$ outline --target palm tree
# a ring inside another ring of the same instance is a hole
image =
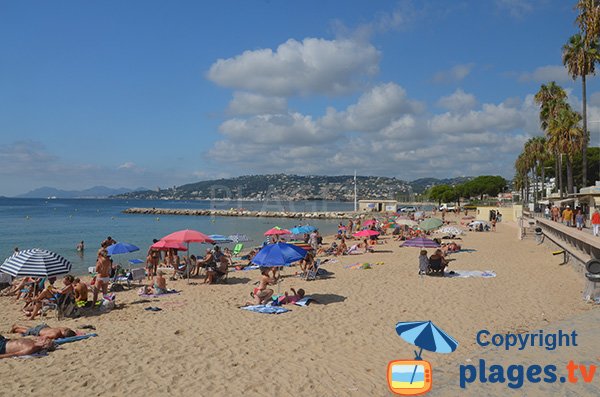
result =
[[[548,127],[550,120],[556,117],[559,110],[566,105],[566,101],[567,95],[563,88],[562,88],[553,81],[545,85],[541,85],[540,89],[534,97],[535,102],[540,106],[540,124],[542,129],[549,135]],[[558,152],[553,151],[555,159],[555,176],[558,180],[558,189],[559,195],[562,199],[563,189],[562,166],[562,157]]]
[[[562,60],[573,80],[577,80],[577,77],[581,77],[582,82],[583,128],[585,141],[582,150],[583,185],[587,185],[587,142],[588,138],[587,127],[587,105],[586,82],[586,75],[595,75],[595,64],[599,57],[597,39],[588,43],[584,39],[581,34],[575,34],[570,38],[568,43],[563,46]]]
[[[515,179],[515,183],[522,193],[521,196],[523,204],[524,203],[528,202],[528,173],[529,167],[527,159],[525,154],[523,151],[517,158],[515,162],[515,168],[517,173]]]
[[[535,178],[536,202],[537,200],[537,196],[538,178],[541,173],[541,191],[543,197],[545,176],[544,162],[550,157],[546,147],[546,139],[540,135],[529,139],[525,145],[525,150],[531,158],[532,162],[533,171]]]
[[[583,131],[579,124],[581,120],[581,115],[571,109],[571,107],[566,103],[557,113],[556,117],[550,120],[548,127],[549,136],[548,141],[548,147],[552,150],[559,154],[562,159],[563,153],[566,157],[567,179],[567,192],[573,194],[573,180],[572,163],[573,155],[582,148],[584,137]]]

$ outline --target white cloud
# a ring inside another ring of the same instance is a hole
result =
[[[496,0],[496,6],[500,9],[509,13],[513,17],[517,18],[521,18],[527,14],[532,12],[534,8],[533,2],[530,0]]]
[[[324,127],[339,130],[348,130],[365,132],[378,130],[386,126],[392,121],[406,114],[412,114],[421,112],[424,106],[417,101],[408,99],[405,90],[393,82],[376,86],[361,96],[356,104],[348,106],[346,110],[339,112],[332,108],[328,108],[327,112],[322,121]]]
[[[569,76],[565,67],[561,65],[549,65],[545,66],[539,67],[532,72],[527,72],[519,74],[519,81],[524,82],[533,82],[546,83],[551,81],[555,81],[560,83],[564,83],[572,80],[573,79]]]
[[[469,63],[471,64],[462,64],[456,65],[448,70],[436,72],[431,80],[435,83],[449,83],[462,81],[465,78],[470,74],[475,64]]]
[[[287,103],[286,99],[282,97],[266,96],[245,92],[234,92],[233,97],[229,104],[228,113],[238,115],[268,114],[285,112],[287,108]]]
[[[328,40],[313,38],[306,38],[301,42],[291,39],[281,45],[274,51],[267,49],[247,51],[233,58],[217,60],[208,70],[208,79],[222,86],[269,96],[286,96],[315,94],[338,95],[354,91],[363,84],[365,77],[371,76],[377,73],[380,53],[372,44],[350,40]]]
[[[126,162],[116,167],[119,169],[134,169],[136,167],[134,162]]]
[[[474,95],[466,93],[461,89],[457,89],[454,93],[448,96],[443,97],[438,100],[438,106],[442,107],[449,110],[456,112],[460,112],[469,110],[473,109],[477,105],[477,101]]]

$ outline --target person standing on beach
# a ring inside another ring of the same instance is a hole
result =
[[[600,214],[598,210],[596,209],[593,214],[591,218],[591,222],[593,229],[593,235],[595,236],[599,236],[600,234]]]
[[[93,294],[93,298],[92,307],[95,307],[97,300],[99,291],[101,290],[104,297],[108,292],[108,286],[110,278],[110,273],[112,265],[110,259],[106,250],[103,250],[100,255],[96,264],[96,279],[95,286]]]

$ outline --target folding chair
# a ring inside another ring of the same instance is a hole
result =
[[[239,243],[235,245],[233,250],[232,252],[232,256],[235,257],[240,254],[244,247],[244,245],[243,243]]]
[[[321,263],[321,259],[317,259],[313,264],[310,269],[307,269],[306,276],[306,280],[315,280],[318,275],[318,271],[320,267]]]

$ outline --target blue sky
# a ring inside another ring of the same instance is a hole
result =
[[[14,195],[45,185],[68,189],[85,188],[99,184],[114,187],[164,187],[207,179],[257,173],[353,174],[394,176],[409,180],[425,176],[440,177],[487,174],[513,175],[512,165],[526,138],[539,134],[537,110],[531,99],[542,83],[555,80],[569,91],[571,103],[580,108],[580,81],[572,82],[561,63],[561,47],[575,31],[573,1],[549,0],[425,1],[319,1],[111,1],[93,2],[58,1],[0,2],[0,195]],[[600,93],[597,78],[591,78],[588,87],[590,121],[593,143],[597,145],[600,132]]]

